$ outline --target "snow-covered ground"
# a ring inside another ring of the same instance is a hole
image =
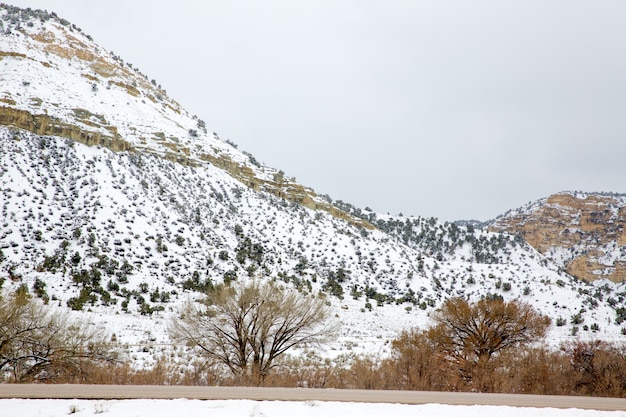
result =
[[[467,406],[432,404],[417,405],[327,402],[313,401],[299,402],[236,400],[215,400],[209,401],[177,399],[173,400],[127,400],[107,401],[85,400],[49,400],[3,399],[0,403],[0,416],[5,417],[26,417],[89,416],[102,414],[107,417],[137,417],[141,416],[160,417],[170,417],[174,415],[184,415],[188,417],[202,416],[219,417],[245,416],[250,417],[315,417],[320,416],[329,417],[350,415],[364,417],[376,416],[415,417],[445,417],[449,416],[482,417],[617,417],[626,416],[625,411],[603,411],[574,409],[538,408],[478,405]]]

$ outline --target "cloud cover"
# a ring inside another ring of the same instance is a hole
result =
[[[203,120],[224,139],[230,139],[259,160],[280,169],[323,194],[378,211],[440,217],[444,220],[493,218],[507,210],[558,191],[571,190],[626,192],[626,116],[626,5],[623,1],[535,0],[514,3],[491,0],[393,1],[356,0],[291,2],[286,0],[250,1],[193,1],[13,0],[12,5],[51,10],[79,26],[105,48],[113,51],[165,87],[171,96]]]

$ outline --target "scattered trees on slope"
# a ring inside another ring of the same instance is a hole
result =
[[[26,292],[19,292],[13,295],[0,299],[0,380],[5,379],[15,382],[55,381],[59,379],[67,380],[84,372],[95,363],[115,360],[114,357],[102,336],[85,322],[71,322],[65,314],[53,312],[37,300],[32,299]]]
[[[327,307],[323,299],[304,296],[294,291],[282,288],[274,283],[264,283],[255,280],[247,284],[236,282],[228,286],[220,285],[208,293],[204,303],[206,308],[198,308],[190,302],[185,306],[179,319],[173,320],[170,325],[172,336],[176,339],[199,348],[208,359],[225,365],[242,383],[252,383],[261,384],[275,365],[275,360],[291,348],[311,344],[326,342],[334,334],[334,327],[326,322],[327,316]]]

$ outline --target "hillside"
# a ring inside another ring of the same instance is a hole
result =
[[[551,331],[551,341],[555,344],[574,335],[612,340],[623,336],[616,312],[626,297],[625,285],[603,280],[588,284],[574,278],[561,269],[557,259],[545,257],[519,237],[424,218],[381,215],[321,196],[276,169],[265,166],[208,130],[206,123],[185,111],[162,87],[113,54],[102,49],[76,26],[48,12],[17,9],[4,5],[0,7],[0,200],[2,215],[0,226],[0,275],[5,291],[23,286],[52,305],[88,316],[111,332],[119,343],[132,345],[134,360],[156,357],[169,341],[165,325],[184,300],[198,298],[207,287],[224,281],[256,278],[279,280],[302,291],[327,297],[342,325],[342,336],[327,354],[389,351],[386,342],[404,327],[428,325],[428,316],[446,297],[463,296],[474,300],[484,297],[521,298],[561,323]]]
[[[569,274],[579,279],[589,281],[608,279],[618,283],[626,281],[626,195],[613,193],[563,192],[510,212],[500,217],[488,227],[490,231],[503,232],[521,236],[537,250],[565,268]]]

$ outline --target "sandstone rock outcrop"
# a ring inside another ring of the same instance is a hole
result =
[[[606,278],[616,282],[626,281],[626,196],[615,194],[587,193],[573,193],[565,192],[553,195],[538,204],[512,212],[499,218],[490,226],[489,230],[520,235],[540,252],[550,257],[563,266],[568,273],[577,278],[588,281]]]

